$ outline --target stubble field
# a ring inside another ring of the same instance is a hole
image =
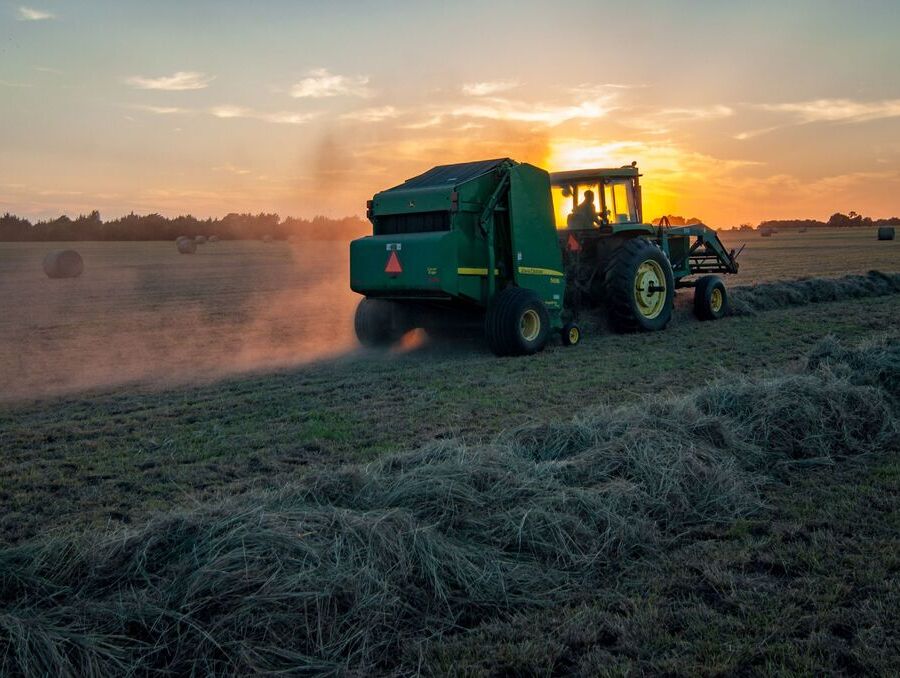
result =
[[[237,501],[289,520],[271,492],[292,494],[342,464],[365,464],[356,492],[371,474],[395,482],[378,460],[426,445],[461,446],[489,456],[499,440],[524,426],[562,426],[625,407],[623,418],[683,407],[682,397],[697,403],[787,375],[824,380],[813,389],[869,388],[863,401],[885,403],[871,432],[839,417],[834,422],[852,432],[832,448],[823,429],[798,435],[813,452],[746,465],[737,454],[732,475],[744,484],[714,511],[661,494],[659,483],[643,491],[663,501],[661,513],[640,512],[625,522],[655,525],[642,547],[617,547],[589,567],[543,560],[547,571],[566,571],[563,595],[459,607],[450,589],[424,605],[451,609],[449,622],[430,622],[366,641],[367,651],[334,640],[298,650],[304,636],[267,635],[264,643],[239,649],[215,635],[222,619],[203,628],[219,645],[205,664],[191,664],[169,645],[165,659],[132,645],[93,655],[99,674],[121,669],[274,670],[310,662],[311,670],[476,675],[537,674],[894,672],[900,668],[896,609],[900,606],[900,462],[897,457],[898,294],[792,306],[700,324],[682,307],[666,332],[627,336],[595,332],[572,350],[555,344],[531,359],[494,359],[476,337],[449,346],[417,338],[389,354],[361,351],[351,337],[355,296],[346,289],[346,247],[320,243],[216,243],[203,246],[195,256],[179,256],[171,243],[80,243],[87,271],[78,280],[47,280],[39,270],[44,244],[0,244],[0,447],[0,565],[0,668],[35,674],[65,665],[83,669],[88,620],[76,611],[98,603],[96,596],[67,580],[59,597],[72,615],[55,618],[36,599],[48,575],[32,554],[52,536],[67,545],[144,538],[181,517],[219,515]],[[804,277],[900,271],[897,242],[877,242],[871,232],[811,233],[722,238],[730,247],[748,243],[731,286]],[[811,368],[807,357],[829,334],[847,351],[868,341],[879,368],[852,357]],[[817,422],[828,418],[812,400],[777,409],[778,418]],[[778,447],[769,440],[782,421],[770,421],[748,444],[761,455]],[[757,425],[731,411],[722,435],[742,435]],[[138,622],[123,617],[122,627],[91,632],[115,637]],[[730,457],[720,440],[701,460]],[[370,499],[365,512],[400,506]],[[597,479],[559,492],[581,492],[599,485]],[[355,627],[335,624],[334,634],[351,637]],[[360,494],[339,505],[362,511]],[[628,476],[615,480],[636,486],[651,481]],[[466,503],[445,491],[444,507]],[[315,503],[339,502],[326,492]],[[23,641],[21,624],[33,630]]]

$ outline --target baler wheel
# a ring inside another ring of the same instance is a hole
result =
[[[696,282],[694,290],[694,312],[696,317],[701,320],[716,320],[726,315],[728,311],[728,300],[726,288],[722,280],[717,276],[710,275],[699,278]]]
[[[605,281],[606,304],[612,327],[619,332],[652,331],[664,329],[670,320],[673,311],[674,277],[671,265],[660,248],[645,238],[633,237],[612,253],[606,270]]]
[[[488,309],[485,320],[485,333],[489,347],[497,356],[509,356],[533,354],[543,349],[548,337],[550,326],[549,314],[544,304],[532,290],[516,287],[509,287],[498,293]]]
[[[354,322],[355,330],[358,339],[364,346],[372,348],[389,346],[399,341],[407,329],[402,322],[402,310],[394,302],[378,299],[363,298],[359,303],[356,310]]]

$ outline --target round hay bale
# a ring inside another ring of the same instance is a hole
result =
[[[270,243],[273,241],[273,237],[270,235],[264,235],[261,240],[265,243]]]
[[[877,235],[877,239],[881,241],[895,240],[895,228],[892,226],[883,226],[878,228]]]
[[[80,276],[84,270],[83,260],[79,253],[73,250],[56,250],[48,253],[43,260],[43,269],[46,275],[50,278],[72,278]]]
[[[194,238],[194,241],[198,244],[204,244],[208,241],[207,240],[206,236],[202,235],[199,235]]]
[[[771,237],[775,231],[771,228],[763,228],[759,230],[761,237]]]
[[[187,238],[181,238],[176,241],[176,245],[179,253],[184,254],[192,254],[196,252],[197,243],[193,239]]]
[[[216,235],[211,235],[207,240],[208,243],[212,243],[217,242],[219,241],[219,237]]]

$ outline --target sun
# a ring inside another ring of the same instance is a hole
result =
[[[663,215],[677,213],[679,201],[677,193],[670,188],[670,183],[677,180],[678,175],[666,170],[667,182],[660,181],[652,172],[658,163],[652,148],[641,142],[619,141],[600,143],[580,139],[564,138],[551,141],[548,145],[548,152],[543,165],[551,172],[565,170],[621,167],[636,162],[641,170],[642,199],[644,220],[648,222]],[[554,193],[554,206],[558,228],[565,228],[565,219],[571,209],[571,204]]]

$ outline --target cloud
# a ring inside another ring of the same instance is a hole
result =
[[[161,115],[166,115],[189,112],[185,109],[177,107],[167,106],[141,105],[134,107],[141,110]]]
[[[26,6],[20,6],[18,9],[18,20],[23,21],[36,21],[47,20],[56,18],[55,15],[47,11],[30,8]]]
[[[589,120],[601,118],[607,115],[612,109],[610,97],[598,97],[570,105],[561,105],[515,101],[502,98],[485,98],[477,103],[460,105],[450,110],[450,115],[461,117],[479,118],[495,120],[534,123],[556,126],[565,122],[578,119]]]
[[[207,88],[216,76],[209,76],[199,72],[178,71],[172,75],[153,78],[141,76],[131,76],[125,79],[126,83],[138,89],[176,91],[197,90]]]
[[[462,93],[468,96],[485,96],[497,94],[520,86],[522,84],[517,81],[488,81],[484,82],[465,83],[462,87]]]
[[[220,166],[211,167],[212,171],[223,172],[238,175],[246,175],[251,174],[252,170],[236,166],[231,163],[227,163]]]
[[[775,104],[758,104],[754,108],[767,112],[785,114],[794,117],[793,122],[742,131],[733,137],[738,140],[746,140],[788,127],[821,122],[844,123],[851,124],[900,117],[900,99],[864,102],[847,99],[818,99],[802,102],[794,102]]]
[[[865,102],[855,101],[848,99],[819,99],[803,102],[758,105],[760,109],[771,112],[792,114],[802,123],[823,122],[848,122],[855,123],[887,118],[900,117],[900,99]]]
[[[346,113],[341,116],[341,119],[374,123],[398,117],[401,113],[394,106],[386,106],[369,108],[357,111]]]
[[[0,80],[0,86],[4,87],[17,88],[30,88],[34,86],[30,83],[25,83],[12,81]]]
[[[294,85],[289,92],[293,98],[321,98],[339,96],[352,96],[364,98],[372,96],[372,92],[368,87],[369,80],[368,76],[349,76],[333,74],[326,69],[315,69],[308,72],[307,76]]]
[[[242,118],[249,119],[254,119],[276,124],[284,124],[299,125],[304,124],[316,117],[318,113],[268,112],[263,112],[243,106],[221,105],[209,109],[209,113],[217,118],[226,119]]]
[[[433,115],[419,122],[411,123],[405,125],[401,125],[399,129],[416,130],[425,129],[435,127],[441,124],[444,118],[440,115]]]

